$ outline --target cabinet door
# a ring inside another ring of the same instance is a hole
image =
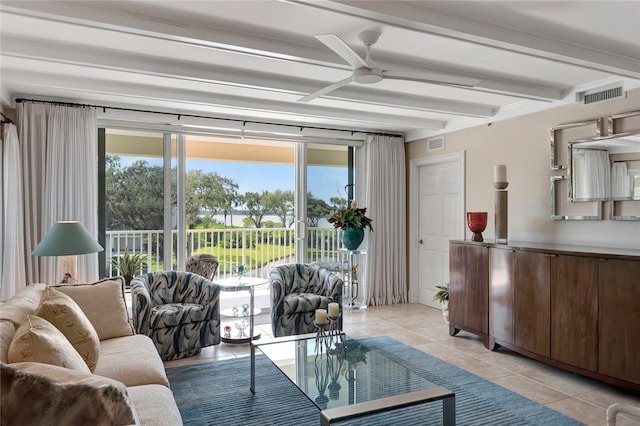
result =
[[[550,356],[550,258],[547,254],[519,250],[515,253],[515,270],[514,274],[515,288],[515,306],[514,310],[515,324],[515,332],[514,337],[515,345],[529,351],[546,357]]]
[[[514,251],[510,249],[491,248],[489,255],[490,262],[489,285],[489,334],[493,337],[507,343],[514,344],[514,296],[513,277]]]
[[[487,335],[488,332],[488,247],[470,244],[450,244],[450,297],[449,306],[451,323],[454,327]]]
[[[598,259],[566,255],[558,255],[555,259],[555,267],[553,273],[551,287],[551,357],[561,362],[593,371],[597,371],[598,367]]]
[[[640,383],[640,261],[622,260],[606,260],[599,263],[599,318],[600,322],[599,363],[599,373],[635,383]]]

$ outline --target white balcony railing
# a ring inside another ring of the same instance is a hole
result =
[[[234,266],[245,265],[245,270],[249,276],[268,278],[271,268],[276,264],[293,262],[295,258],[295,231],[288,228],[246,228],[240,229],[231,229],[187,230],[187,255],[206,253],[216,256],[221,262],[215,277],[224,278],[232,275]],[[141,230],[139,231],[106,231],[107,276],[111,277],[121,273],[110,265],[110,259],[121,255],[127,247],[130,254],[142,254],[146,256],[146,262],[140,272],[167,270],[177,269],[176,254],[177,231],[172,231],[172,252],[165,257],[171,262],[165,262],[163,237],[162,230]],[[321,261],[326,262],[344,262],[343,254],[339,252],[341,245],[338,230],[331,228],[307,228],[307,262]]]

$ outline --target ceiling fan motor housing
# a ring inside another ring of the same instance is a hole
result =
[[[355,82],[362,84],[370,84],[377,83],[383,80],[383,75],[382,70],[375,68],[371,69],[363,67],[354,70],[353,74],[353,78]]]

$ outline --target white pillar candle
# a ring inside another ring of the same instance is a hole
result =
[[[316,324],[320,325],[328,323],[327,322],[327,310],[323,309],[317,309],[315,312],[315,320]]]
[[[507,174],[506,165],[504,164],[499,164],[494,166],[494,182],[507,182]]]
[[[333,317],[334,318],[338,316],[339,316],[339,304],[334,302],[333,302],[328,304],[328,313],[329,317]]]

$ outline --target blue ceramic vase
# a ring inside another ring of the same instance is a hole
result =
[[[347,250],[357,250],[364,238],[364,229],[357,228],[353,227],[348,227],[342,230],[341,234],[341,238],[344,246]]]

